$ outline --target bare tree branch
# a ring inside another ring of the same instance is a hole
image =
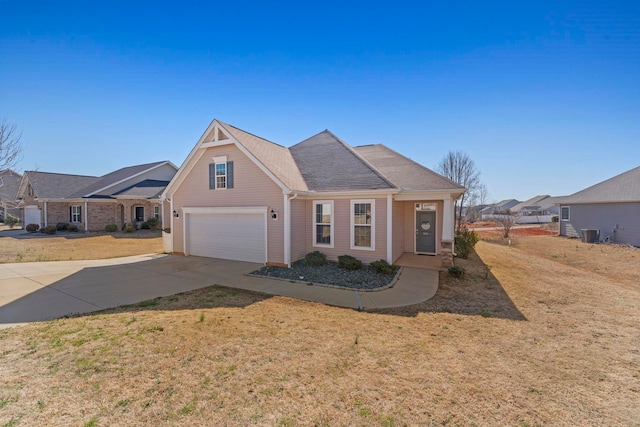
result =
[[[462,226],[462,211],[465,204],[469,199],[474,200],[473,195],[478,191],[480,184],[480,172],[477,168],[474,161],[466,154],[460,151],[450,151],[440,162],[436,169],[440,174],[465,187],[468,190],[456,201],[455,210],[456,231]]]
[[[8,122],[6,118],[2,118],[0,121],[0,171],[14,168],[21,159],[22,150],[21,139],[21,133],[17,132],[16,125]]]

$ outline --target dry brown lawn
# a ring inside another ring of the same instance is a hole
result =
[[[511,425],[515,426],[558,425],[628,426],[640,424],[640,293],[639,249],[599,245],[584,245],[574,240],[546,236],[514,238],[511,246],[481,240],[477,246],[478,255],[458,262],[467,268],[467,278],[459,281],[443,276],[439,292],[432,300],[416,306],[378,312],[363,312],[215,287],[87,316],[68,318],[0,331],[0,425],[245,425],[294,426]]]
[[[158,232],[140,230],[132,234],[126,233],[102,234],[68,234],[64,236],[54,235],[48,236],[39,234],[15,237],[0,237],[0,263],[72,260],[103,259],[151,253],[157,253],[162,252],[162,239]]]

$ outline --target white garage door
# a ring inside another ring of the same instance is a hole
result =
[[[41,218],[40,211],[37,206],[32,205],[24,207],[24,214],[25,218],[24,221],[24,225],[33,224],[41,225]]]
[[[236,213],[210,214],[188,213],[186,217],[187,232],[186,236],[187,254],[191,255],[243,261],[261,263],[266,263],[266,248],[265,215],[252,213]]]

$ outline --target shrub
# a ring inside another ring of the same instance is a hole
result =
[[[40,225],[34,223],[30,223],[32,224],[29,224],[25,227],[26,231],[30,233],[34,233],[38,231],[40,227]]]
[[[382,260],[375,261],[370,263],[371,268],[376,272],[380,274],[393,274],[397,269],[397,267],[390,264],[385,260],[381,259]]]
[[[458,266],[453,266],[448,269],[448,273],[452,276],[456,278],[463,278],[465,275],[466,271],[464,267]]]
[[[306,265],[311,266],[319,266],[324,265],[327,263],[326,259],[326,255],[318,251],[308,253],[305,257],[305,261]]]
[[[56,234],[57,230],[57,227],[53,225],[49,225],[41,229],[41,232],[47,234],[51,235]]]
[[[147,230],[151,228],[149,224],[147,223],[149,222],[142,222],[140,226],[141,229],[147,229]]]
[[[133,233],[135,231],[135,227],[131,225],[127,225],[124,229],[125,232],[128,233]]]
[[[69,227],[69,224],[67,223],[57,223],[56,226],[56,230],[59,231],[67,231]]]
[[[551,217],[551,221],[554,223],[559,222],[559,216],[557,215],[555,215]]]
[[[70,224],[69,226],[68,224],[67,230],[71,232],[78,232],[79,230],[78,226],[74,224]]]
[[[154,230],[158,228],[159,222],[158,218],[154,217],[150,217],[146,222],[149,227],[149,228]]]
[[[363,264],[361,261],[352,256],[348,255],[338,256],[338,266],[345,269],[350,270],[358,270],[362,268]]]
[[[105,231],[108,232],[117,232],[118,230],[118,226],[115,224],[109,224],[105,226]]]
[[[454,239],[455,247],[455,251],[459,257],[463,259],[467,259],[469,255],[472,251],[479,238],[478,234],[472,230],[468,230],[464,225],[457,230],[456,235]]]
[[[15,217],[10,215],[8,215],[5,217],[4,224],[10,227],[11,229],[15,227],[18,223],[18,218]]]

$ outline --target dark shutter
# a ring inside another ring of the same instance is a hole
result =
[[[80,206],[78,206],[78,222],[82,223],[82,207]]]
[[[233,165],[233,161],[228,161],[226,167],[227,171],[227,188],[232,189],[234,186]]]
[[[213,164],[209,164],[209,189],[215,189],[215,164],[211,163]]]
[[[69,223],[73,222],[72,221],[72,206],[70,206],[69,209]]]

